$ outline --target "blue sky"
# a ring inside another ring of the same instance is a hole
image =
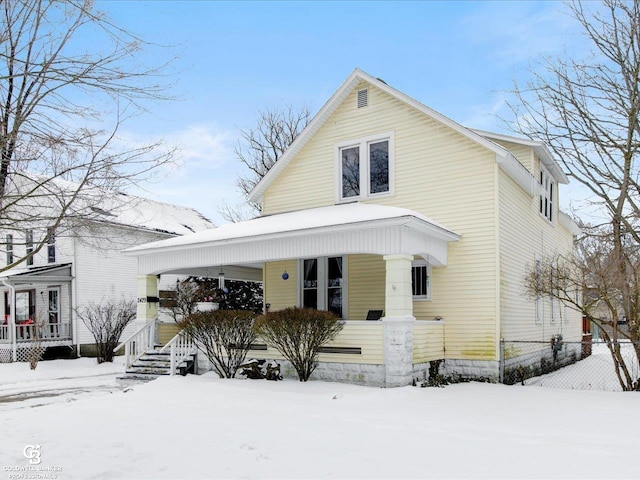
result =
[[[149,112],[126,123],[123,136],[137,141],[163,138],[167,144],[181,146],[180,165],[164,173],[165,179],[147,186],[143,195],[159,200],[195,207],[217,224],[224,223],[217,206],[224,201],[232,205],[243,201],[234,185],[240,166],[232,154],[241,129],[254,125],[258,110],[289,104],[317,111],[356,66],[458,122],[471,127],[508,133],[499,117],[510,117],[505,102],[514,80],[525,81],[539,56],[582,51],[583,41],[562,3],[554,1],[446,2],[296,2],[113,1],[99,0],[96,5],[116,23],[138,34],[148,41],[170,47],[151,50],[139,60],[153,64],[176,55],[171,65],[171,94],[177,100],[149,105]]]

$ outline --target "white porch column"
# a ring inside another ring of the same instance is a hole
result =
[[[411,267],[414,256],[398,254],[384,256],[386,267],[385,316],[382,320],[383,324],[385,371],[385,382],[387,387],[410,385],[412,381],[413,363],[413,327],[415,320],[413,313],[413,303],[411,273]]]
[[[137,315],[136,322],[143,324],[158,316],[158,308],[159,304],[157,300],[159,294],[158,287],[158,278],[154,275],[139,275],[137,278]],[[157,301],[148,301],[150,300],[155,300]]]

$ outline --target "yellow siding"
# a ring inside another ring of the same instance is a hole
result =
[[[348,286],[347,290],[348,294],[348,314],[347,318],[351,320],[365,320],[369,310],[385,310],[385,264],[382,256],[376,255],[352,255],[348,257],[348,266],[347,270],[348,276]]]
[[[413,363],[417,364],[444,358],[444,321],[417,321],[414,326],[413,337]]]
[[[158,340],[161,345],[164,345],[170,341],[180,330],[177,324],[173,323],[159,323],[158,326]]]
[[[534,175],[536,174],[536,162],[534,153],[532,148],[528,146],[501,140],[492,139],[492,141],[508,149],[525,168]]]
[[[495,158],[492,152],[376,88],[369,85],[369,107],[356,109],[356,88],[289,165],[268,188],[262,201],[265,215],[334,204],[336,193],[336,145],[341,142],[379,133],[394,132],[395,155],[395,195],[368,202],[414,209],[462,235],[460,242],[450,244],[448,267],[433,269],[432,300],[428,302],[414,302],[415,316],[420,319],[445,318],[446,358],[471,359],[496,359],[499,352],[497,327],[498,303],[497,256]],[[374,286],[385,270],[378,262],[365,258],[350,260],[348,318],[357,319],[382,301],[383,288]],[[355,272],[366,272],[368,268],[373,278],[355,276]]]
[[[384,364],[383,339],[383,327],[381,322],[363,322],[347,322],[337,339],[327,344],[327,346],[342,347],[350,347],[361,348],[361,354],[336,354],[320,353],[318,360],[324,362],[352,363],[357,364]],[[267,350],[251,350],[248,355],[248,358],[270,359],[283,360],[282,354],[270,346]],[[255,343],[265,343],[260,338]]]
[[[297,264],[295,260],[282,261],[266,263],[263,270],[264,282],[264,302],[270,304],[270,311],[274,311],[297,305]],[[288,280],[282,279],[282,274],[286,271],[289,275]]]
[[[566,341],[581,339],[581,318],[579,313],[563,307],[556,300],[555,305],[555,322],[551,322],[551,301],[543,298],[544,316],[543,323],[536,323],[536,304],[534,299],[527,297],[524,286],[525,275],[535,264],[536,256],[544,257],[571,251],[573,243],[573,235],[558,223],[557,193],[554,203],[554,220],[552,224],[539,213],[539,196],[531,197],[522,190],[506,174],[500,173],[500,258],[501,280],[501,336],[507,340],[525,340],[550,341],[551,336],[556,333],[561,333]]]

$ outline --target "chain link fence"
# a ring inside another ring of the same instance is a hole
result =
[[[601,340],[563,341],[561,337],[556,337],[549,341],[501,341],[501,382],[507,384],[535,385],[554,388],[611,391],[621,391],[622,387],[618,378],[610,347],[619,346],[631,378],[640,379],[640,369],[633,343],[629,341],[619,341],[609,344]]]

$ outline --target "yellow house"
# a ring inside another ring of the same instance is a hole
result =
[[[402,386],[422,377],[432,360],[444,359],[445,372],[499,379],[501,363],[518,358],[518,349],[501,350],[500,339],[549,341],[552,335],[561,332],[566,340],[581,340],[581,315],[547,299],[528,299],[524,292],[524,273],[545,255],[572,251],[576,225],[558,209],[558,186],[569,181],[543,143],[467,129],[359,69],[353,71],[254,190],[250,199],[262,203],[261,218],[129,249],[128,253],[138,258],[140,298],[157,297],[157,275],[168,273],[216,276],[222,268],[228,278],[261,279],[264,283],[265,309],[275,310],[296,305],[334,311],[346,321],[342,334],[322,352],[314,377],[380,386]],[[249,354],[259,358],[279,358],[277,352],[265,346]],[[141,323],[155,315],[154,304],[145,304],[138,310]]]

